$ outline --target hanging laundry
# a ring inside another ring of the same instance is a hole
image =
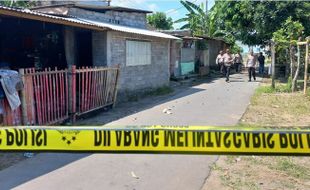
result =
[[[18,90],[22,90],[23,88],[23,84],[22,79],[19,73],[15,71],[11,70],[4,70],[0,69],[0,82],[6,97],[12,110],[14,110],[18,108],[21,104],[21,102],[18,94]]]

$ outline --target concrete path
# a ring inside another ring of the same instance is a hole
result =
[[[155,190],[159,189],[164,190],[198,190],[202,188],[210,170],[209,167],[217,158],[217,156],[193,155],[160,155],[94,154],[56,154],[48,153],[35,156],[0,172],[0,179],[1,189],[80,189],[135,190]],[[233,125],[237,123],[248,106],[250,98],[258,84],[257,82],[248,83],[245,75],[238,74],[231,76],[231,82],[227,83],[222,79],[218,79],[189,88],[171,97],[162,98],[148,98],[133,104],[133,106],[120,107],[108,112],[99,115],[94,118],[85,120],[81,123],[96,124],[105,123],[109,121],[108,125],[148,125],[152,124],[173,125]],[[162,113],[165,108],[171,108],[172,114]],[[117,116],[122,118],[116,120]]]

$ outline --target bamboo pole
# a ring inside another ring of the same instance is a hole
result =
[[[272,64],[271,62],[272,66],[271,64],[272,68],[272,87],[274,90],[275,86],[275,42],[273,41],[271,41],[271,50],[272,56],[271,54]]]
[[[308,37],[307,36],[306,43],[307,41],[306,46],[306,50],[305,63],[305,67],[304,82],[304,94],[308,93],[307,92],[307,86],[308,72],[309,52],[309,48],[310,38]]]

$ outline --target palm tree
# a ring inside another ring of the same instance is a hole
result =
[[[225,30],[220,29],[219,24],[217,19],[217,15],[220,14],[217,7],[214,7],[207,15],[204,11],[204,7],[202,3],[200,6],[188,1],[181,0],[181,4],[187,9],[189,13],[184,17],[174,22],[176,23],[180,23],[185,22],[185,24],[179,29],[190,29],[192,35],[205,35],[209,37],[220,37],[224,39],[229,43],[234,43],[235,39],[233,35],[229,32]]]
[[[203,10],[203,4],[200,6],[198,6],[192,2],[180,0],[181,4],[187,9],[188,13],[187,15],[186,13],[186,17],[180,19],[174,22],[176,23],[180,23],[185,22],[185,24],[179,29],[190,29],[192,35],[202,35],[206,34],[207,24],[207,16]]]

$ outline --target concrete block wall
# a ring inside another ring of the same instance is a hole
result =
[[[209,54],[208,52],[209,58],[209,66],[212,68],[218,68],[218,66],[216,64],[216,58],[220,50],[224,50],[224,43],[220,41],[214,40],[208,40],[208,46]]]
[[[123,12],[113,11],[107,11],[104,13],[102,13],[91,11],[86,10],[78,8],[70,8],[68,14],[71,15],[76,16],[87,19],[104,22],[108,23],[112,23],[121,25],[139,28],[145,29],[147,28],[147,24],[146,15],[145,13]]]
[[[126,33],[117,32],[113,31],[108,31],[108,54],[108,65],[111,66],[119,64],[121,66],[121,70],[119,84],[119,93],[122,94],[130,92],[134,92],[139,93],[139,91],[145,91],[162,86],[169,85],[169,40],[165,39],[144,36]],[[130,40],[132,39],[136,40],[151,41],[151,47],[152,57],[150,65],[132,66],[126,66],[126,40]]]
[[[194,62],[195,60],[195,52],[196,50],[192,48],[182,48],[181,53],[181,62]]]

